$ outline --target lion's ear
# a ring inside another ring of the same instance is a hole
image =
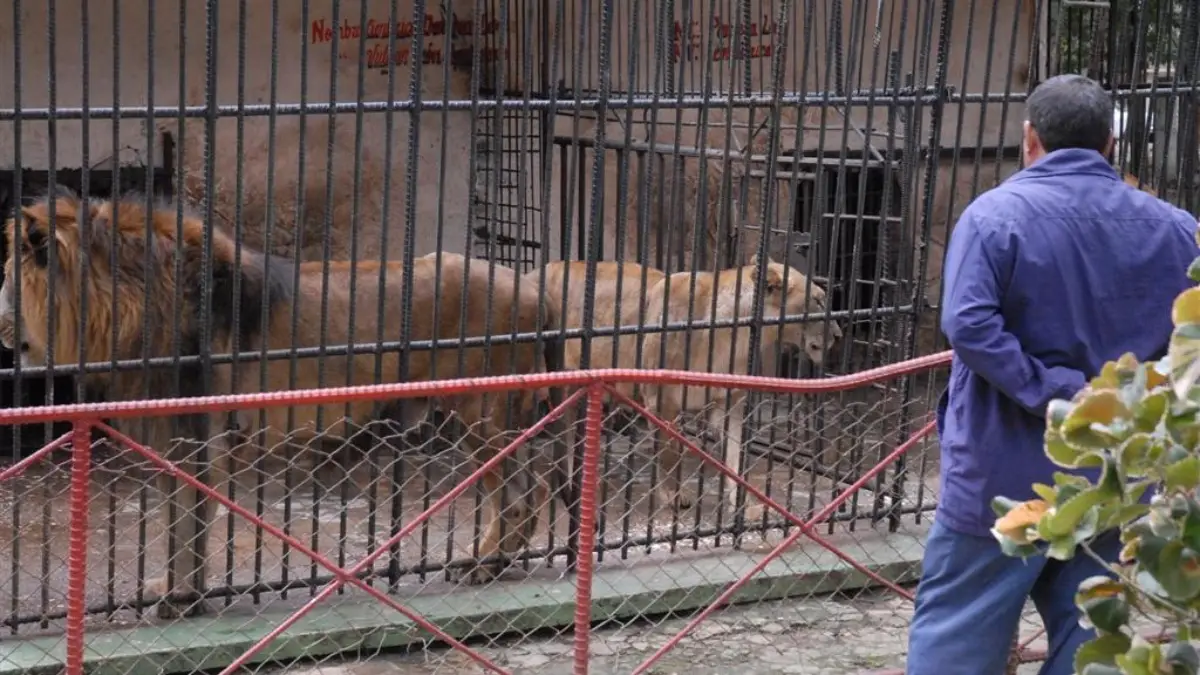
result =
[[[776,269],[772,267],[767,267],[765,277],[765,285],[768,293],[774,294],[778,293],[782,290],[784,281],[782,274]]]
[[[32,254],[35,265],[44,268],[49,266],[49,251],[50,231],[49,222],[44,211],[34,207],[21,207],[23,235],[20,239],[23,254]],[[61,230],[56,228],[55,234],[60,246],[65,242],[65,238]]]

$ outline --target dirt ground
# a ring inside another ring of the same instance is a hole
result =
[[[728,607],[702,622],[695,631],[644,672],[648,675],[711,675],[746,674],[843,675],[866,674],[903,667],[911,605],[906,600],[884,592],[869,592],[850,598],[836,596]],[[463,675],[489,672],[461,654],[441,648],[421,653],[368,655],[348,660],[331,659],[320,664],[246,668],[243,673],[315,675]],[[591,637],[589,667],[593,675],[628,675],[687,625],[689,619],[679,618],[655,623],[639,622],[596,630]],[[566,675],[572,673],[573,635],[477,646],[480,655],[513,674]],[[1021,634],[1028,638],[1036,632],[1036,615],[1029,612]],[[1035,675],[1039,664],[1025,664],[1017,674]],[[1045,646],[1038,639],[1032,647]]]

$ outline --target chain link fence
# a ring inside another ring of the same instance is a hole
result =
[[[728,583],[752,585],[742,602],[837,595],[850,608],[870,585],[909,582],[933,497],[934,472],[911,476],[901,500],[892,502],[898,457],[928,468],[928,423],[900,443],[851,467],[845,450],[825,464],[842,463],[841,480],[814,472],[822,458],[772,465],[770,455],[744,463],[741,480],[723,466],[722,435],[686,423],[673,425],[600,383],[578,391],[523,431],[504,435],[501,451],[483,462],[461,453],[465,429],[452,411],[442,421],[388,432],[368,429],[369,445],[341,433],[341,419],[320,434],[281,438],[275,446],[222,437],[155,453],[94,416],[130,417],[203,405],[211,411],[416,396],[435,399],[457,391],[550,386],[550,380],[613,382],[634,372],[644,386],[683,384],[792,393],[800,403],[779,421],[797,429],[812,427],[814,391],[861,391],[900,377],[922,377],[947,362],[941,355],[925,361],[821,381],[738,378],[706,383],[703,374],[620,371],[536,376],[539,381],[502,379],[402,385],[241,396],[201,404],[199,399],[45,409],[45,414],[73,421],[76,430],[0,474],[6,521],[24,523],[3,546],[41,553],[5,559],[3,572],[14,591],[10,627],[19,637],[0,667],[74,671],[88,660],[112,669],[193,672],[234,664],[254,671],[346,654],[364,661],[383,648],[421,648],[429,672],[459,673],[472,660],[497,672],[551,672],[592,657],[588,634],[595,630],[605,645],[629,629],[651,635],[652,625],[731,597]],[[679,447],[680,500],[664,503],[657,497],[666,474],[656,473],[669,440]],[[556,417],[586,400],[580,443],[563,454],[566,429]],[[858,424],[895,426],[895,414],[881,404],[844,411]],[[897,532],[888,533],[887,517],[870,506],[880,500],[903,515]],[[195,477],[184,471],[200,448],[208,453],[205,475]],[[189,541],[179,533],[201,533],[199,503],[208,503],[208,536]],[[741,509],[719,491],[722,485],[743,491]],[[607,655],[624,662],[637,656],[609,646]],[[573,508],[579,530],[596,534],[572,541]],[[550,659],[550,651],[567,638],[574,646]],[[856,439],[830,431],[832,444]],[[312,437],[337,441],[314,446]]]

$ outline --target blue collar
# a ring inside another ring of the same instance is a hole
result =
[[[1017,181],[1061,175],[1083,174],[1110,178],[1120,182],[1121,176],[1101,154],[1093,150],[1075,149],[1060,149],[1047,154],[1031,165],[1012,175],[1008,180]]]

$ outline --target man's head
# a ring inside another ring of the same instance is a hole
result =
[[[1023,150],[1025,166],[1029,166],[1046,154],[1057,150],[1071,148],[1094,150],[1107,157],[1113,142],[1112,120],[1113,104],[1111,96],[1096,82],[1082,75],[1066,74],[1047,79],[1034,89],[1026,103],[1027,117],[1024,125]]]

